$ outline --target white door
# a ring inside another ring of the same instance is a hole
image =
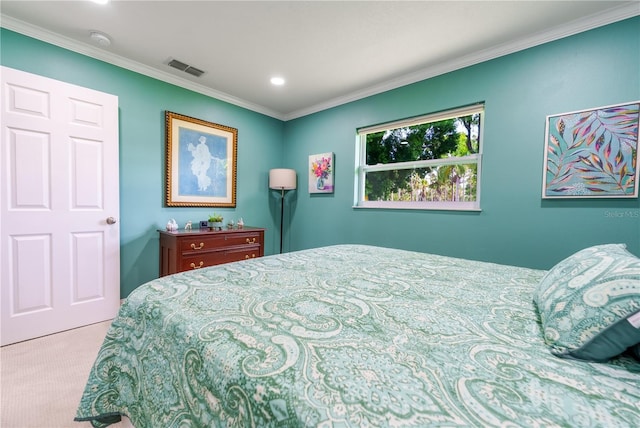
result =
[[[2,66],[0,177],[0,233],[1,327],[0,344],[5,345],[113,318],[119,306],[119,244],[118,98],[114,96]]]

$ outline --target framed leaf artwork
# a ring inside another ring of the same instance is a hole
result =
[[[543,199],[568,198],[637,198],[639,177],[638,162],[638,138],[640,101],[592,109],[547,116],[542,195]]]

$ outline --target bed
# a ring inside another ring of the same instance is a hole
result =
[[[602,351],[595,352],[600,362],[584,359],[584,347],[558,343],[558,329],[545,309],[548,299],[559,299],[556,278],[583,275],[595,266],[602,276],[602,264],[583,261],[587,256],[602,261],[602,246],[573,263],[545,271],[365,245],[336,245],[216,266],[160,278],[137,288],[125,301],[108,332],[91,371],[74,420],[91,422],[95,427],[108,426],[126,415],[135,427],[443,427],[528,426],[623,427],[640,426],[640,362],[634,357],[640,341],[632,330],[619,354],[602,358]],[[614,279],[628,279],[629,284],[613,311],[630,325],[640,314],[640,263],[620,245],[610,245],[632,257]],[[618,324],[608,319],[605,333]]]

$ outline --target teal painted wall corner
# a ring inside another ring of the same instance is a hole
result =
[[[380,245],[502,263],[546,269],[577,250],[595,244],[613,242],[625,243],[631,252],[640,255],[640,199],[541,200],[546,116],[560,113],[640,100],[640,17],[635,17],[486,62],[287,122],[285,126],[285,159],[288,166],[296,169],[302,180],[307,178],[307,161],[309,154],[335,152],[335,191],[329,195],[309,195],[304,183],[290,207],[289,250],[295,250],[329,244],[353,242]],[[356,128],[476,103],[485,102],[484,151],[482,165],[481,212],[450,212],[353,209]]]
[[[165,174],[164,112],[168,110],[239,129],[238,160],[238,196],[236,209],[214,209],[229,218],[243,217],[247,225],[266,227],[266,254],[279,251],[279,199],[268,188],[268,170],[277,167],[295,168],[298,174],[298,190],[286,193],[284,241],[285,251],[342,243],[371,244],[546,269],[578,249],[598,243],[623,242],[634,253],[640,256],[640,199],[542,201],[541,197],[545,117],[549,115],[640,99],[640,17],[636,17],[353,102],[284,123],[284,122],[3,29],[0,33],[0,61],[2,65],[117,95],[120,103],[121,291],[123,298],[141,284],[158,276],[158,228],[163,228],[169,218],[175,218],[182,227],[187,220],[199,221],[213,211],[206,208],[168,208],[164,206]],[[486,102],[481,212],[451,212],[353,209],[356,128],[473,103]],[[335,152],[335,191],[331,194],[309,194],[306,187],[308,155],[327,152]]]
[[[120,178],[121,285],[121,296],[125,297],[138,286],[159,276],[159,243],[157,229],[164,228],[169,218],[175,218],[181,228],[189,220],[196,222],[205,218],[214,211],[221,212],[227,219],[243,217],[246,225],[266,227],[265,250],[268,254],[279,251],[279,213],[268,190],[268,172],[270,168],[281,166],[283,151],[283,122],[125,69],[66,50],[2,28],[0,35],[0,60],[2,65],[115,95],[119,98]],[[165,152],[164,115],[167,110],[238,129],[237,188],[236,208],[169,208],[164,205],[165,189]]]

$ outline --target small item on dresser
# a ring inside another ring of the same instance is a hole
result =
[[[229,220],[227,223],[227,229],[229,230],[233,230],[234,226],[234,220]]]
[[[192,221],[188,221],[185,225],[185,230],[192,230]]]
[[[207,229],[208,227],[208,222],[207,220],[203,220],[199,222],[199,228],[202,229]]]
[[[166,230],[169,231],[174,231],[178,230],[178,226],[176,220],[174,219],[170,219],[166,226]]]
[[[208,221],[208,226],[210,230],[222,230],[223,222],[223,216],[215,213],[214,214],[209,216]]]
[[[244,225],[244,223],[242,217],[238,220],[237,225],[237,227],[238,229],[242,229]]]

